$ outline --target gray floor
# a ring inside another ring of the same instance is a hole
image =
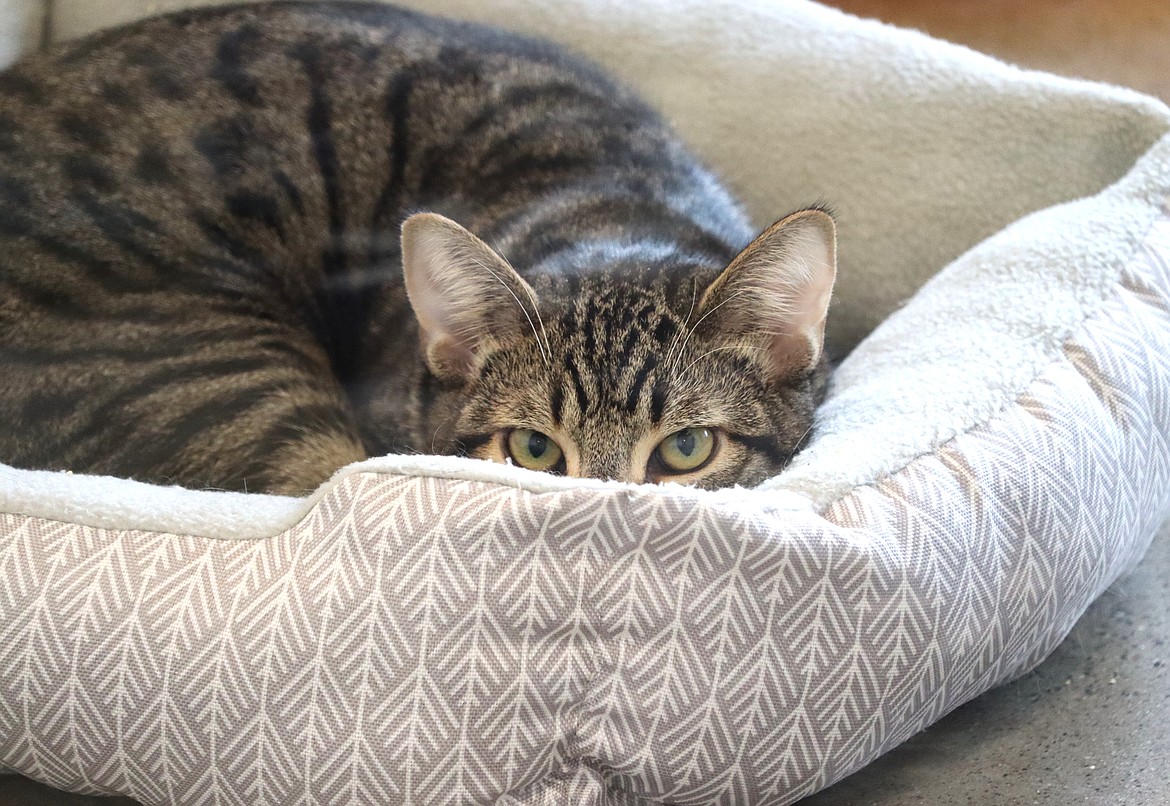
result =
[[[900,806],[904,804],[1020,806],[1167,806],[1170,802],[1170,531],[1168,527],[1155,541],[1144,561],[1132,575],[1114,585],[1088,612],[1057,651],[1034,672],[967,705],[865,769],[832,788],[802,802],[800,806]],[[61,795],[26,780],[0,776],[0,806],[74,806],[129,802]]]

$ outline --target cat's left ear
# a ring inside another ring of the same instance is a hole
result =
[[[435,375],[448,380],[465,381],[471,376],[480,357],[496,347],[532,332],[532,323],[538,319],[536,294],[507,261],[483,241],[454,221],[433,213],[419,213],[407,218],[402,229],[402,256],[406,291],[419,325],[421,347],[428,366]]]
[[[771,226],[750,243],[707,288],[698,309],[699,331],[716,341],[747,348],[760,357],[771,380],[810,370],[818,364],[823,350],[825,321],[836,273],[836,241],[834,221],[829,214],[816,208],[791,214]]]

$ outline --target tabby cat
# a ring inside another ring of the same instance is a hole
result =
[[[754,238],[736,204],[648,107],[593,67],[542,42],[380,5],[282,2],[187,12],[134,24],[30,58],[0,75],[0,461],[20,467],[66,469],[197,487],[304,494],[344,464],[391,451],[460,454],[577,476],[715,486],[756,483],[781,469],[806,439],[827,378],[821,337],[836,266],[833,222],[820,208],[793,213]]]

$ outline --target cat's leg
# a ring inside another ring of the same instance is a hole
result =
[[[328,479],[339,468],[365,459],[366,453],[359,440],[345,401],[330,378],[308,377],[294,371],[287,371],[279,391],[271,392],[241,391],[241,398],[250,400],[249,413],[208,428],[205,440],[193,440],[178,457],[177,475],[189,484],[207,480],[204,485],[283,495],[307,495]]]
[[[0,421],[10,425],[0,436],[0,460],[17,466],[116,476],[192,488],[304,494],[312,491],[340,467],[366,457],[353,418],[325,351],[288,309],[277,316],[188,296],[160,294],[148,305],[122,311],[121,300],[101,304],[87,321],[49,329],[32,311],[17,320],[0,352]]]
[[[263,491],[277,494],[292,495],[304,495],[313,491],[339,468],[367,458],[363,447],[349,434],[335,433],[305,434],[299,440],[275,450],[269,458],[268,466],[264,473],[268,480]]]
[[[189,413],[206,409],[212,416],[203,435],[188,441],[172,461],[174,471],[183,482],[251,491],[303,496],[313,491],[341,467],[367,458],[350,408],[322,347],[295,326],[281,325],[267,339],[240,335],[220,378],[205,377],[192,386],[187,404],[181,408]]]

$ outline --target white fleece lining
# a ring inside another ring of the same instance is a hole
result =
[[[1170,139],[1168,135],[1152,148],[1126,178],[1096,196],[1038,212],[1019,221],[966,253],[925,285],[905,307],[882,323],[836,370],[830,397],[818,412],[817,438],[786,472],[761,486],[765,489],[799,492],[823,507],[855,487],[894,472],[993,415],[1015,399],[1060,352],[1065,341],[1109,297],[1121,271],[1164,206],[1170,184]]]
[[[604,493],[636,492],[668,496],[684,489],[677,485],[640,485],[591,479],[573,479],[485,461],[448,456],[392,455],[374,458],[342,468],[314,493],[303,499],[282,496],[221,491],[196,491],[173,486],[165,487],[124,479],[46,471],[19,470],[0,464],[0,513],[24,516],[107,529],[134,530],[240,541],[268,538],[288,530],[302,520],[342,479],[361,474],[416,476],[493,484],[538,494],[585,488]],[[686,488],[686,495],[703,498],[713,505],[731,504],[759,496],[754,491],[742,488],[708,491]],[[769,510],[808,511],[812,505],[803,495],[769,494],[766,504]]]

